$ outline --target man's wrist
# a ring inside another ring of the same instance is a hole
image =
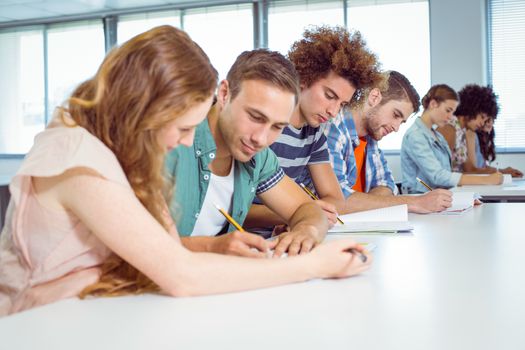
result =
[[[309,234],[319,243],[324,239],[325,233],[322,233],[318,226],[311,224],[304,223],[300,223],[300,224],[295,225],[292,230],[293,231],[299,232],[299,231],[308,233]]]

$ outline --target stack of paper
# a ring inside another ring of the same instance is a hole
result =
[[[394,206],[348,214],[340,216],[340,218],[345,224],[337,224],[327,232],[336,234],[346,233],[388,233],[407,232],[413,230],[413,226],[408,222],[408,209],[406,204],[404,205]]]

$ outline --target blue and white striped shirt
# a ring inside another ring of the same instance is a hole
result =
[[[310,177],[309,171],[307,166],[315,164],[330,163],[329,154],[324,133],[325,124],[316,128],[306,125],[299,129],[289,125],[283,129],[283,131],[279,138],[270,147],[278,158],[279,164],[287,176],[291,178],[298,183],[307,181]]]
[[[347,199],[354,191],[352,188],[356,182],[358,176],[356,162],[354,154],[354,148],[358,146],[360,142],[350,110],[345,107],[339,114],[329,125],[325,132],[332,165],[344,195]],[[385,186],[391,189],[394,194],[398,193],[396,185],[393,177],[383,153],[378,146],[378,142],[371,137],[367,135],[366,158],[366,167],[365,192],[369,192],[372,189],[379,186]]]

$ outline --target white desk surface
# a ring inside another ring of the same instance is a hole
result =
[[[525,179],[514,179],[512,184],[508,185],[469,185],[456,187],[452,189],[452,191],[465,192],[475,192],[479,194],[484,198],[491,200],[521,200],[525,201]]]
[[[320,280],[261,290],[223,295],[180,299],[151,295],[82,301],[71,299],[0,319],[0,344],[2,349],[168,349],[423,349],[449,350],[454,349],[521,349],[525,349],[525,232],[522,219],[525,213],[525,204],[500,203],[486,204],[460,216],[409,215],[415,227],[414,235],[359,236],[358,241],[371,241],[377,244],[374,266],[361,276],[340,280]]]

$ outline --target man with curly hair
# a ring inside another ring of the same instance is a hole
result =
[[[383,83],[366,91],[356,104],[344,109],[326,131],[332,163],[340,186],[346,199],[345,212],[351,212],[374,209],[396,205],[407,204],[409,211],[419,213],[438,212],[450,207],[452,199],[450,191],[441,189],[435,190],[419,196],[406,196],[396,195],[398,191],[393,177],[383,153],[378,146],[378,141],[391,132],[397,132],[401,124],[420,108],[419,95],[406,77],[397,71],[389,71],[384,73],[385,78]]]
[[[369,51],[359,32],[351,33],[341,27],[330,27],[322,26],[312,28],[305,31],[302,38],[293,44],[288,55],[299,74],[301,91],[298,104],[293,113],[290,122],[276,142],[270,146],[277,156],[285,173],[297,183],[312,183],[321,200],[315,202],[326,212],[330,221],[335,224],[337,212],[345,213],[345,201],[332,167],[324,133],[327,123],[337,116],[342,107],[350,104],[357,92],[378,84],[382,79],[379,69],[379,64],[375,55]],[[266,207],[256,203],[250,210],[247,220],[248,225],[267,227],[282,223],[283,219]]]

